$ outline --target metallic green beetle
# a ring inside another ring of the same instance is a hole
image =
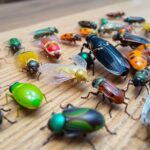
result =
[[[100,113],[93,109],[87,108],[77,108],[70,104],[68,104],[66,108],[63,108],[62,106],[63,112],[61,113],[57,113],[55,114],[53,113],[51,118],[49,119],[48,123],[48,128],[55,134],[53,134],[42,144],[44,145],[48,143],[51,139],[52,138],[57,135],[64,134],[66,137],[71,138],[84,136],[88,133],[90,133],[98,130],[102,128],[103,127],[105,127],[108,133],[109,132],[111,134],[117,134],[112,132],[111,132],[106,125],[105,122],[104,116]],[[95,146],[90,142],[89,144],[93,146]],[[40,129],[44,129],[46,126],[45,126]]]
[[[32,84],[26,83],[15,82],[15,83],[10,86],[9,89],[9,90],[11,94],[6,94],[6,103],[8,103],[8,96],[12,97],[18,104],[26,108],[31,109],[35,109],[39,108],[42,102],[42,101],[44,97],[47,102],[45,95],[41,92],[39,88]]]
[[[34,36],[33,37],[34,39],[38,39],[44,37],[45,36],[49,36],[50,35],[51,36],[55,34],[56,33],[58,33],[58,29],[55,27],[48,27],[46,28],[40,29],[34,32]]]

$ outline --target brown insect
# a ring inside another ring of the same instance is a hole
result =
[[[122,18],[124,18],[122,17],[126,14],[123,12],[117,11],[119,12],[113,12],[106,14],[106,16],[113,19]]]

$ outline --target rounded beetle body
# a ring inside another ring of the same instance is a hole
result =
[[[94,29],[82,27],[79,32],[80,32],[81,36],[85,37],[91,35],[92,34],[96,34],[96,31]]]
[[[55,133],[64,133],[68,135],[70,134],[73,136],[77,136],[82,135],[87,133],[96,131],[101,128],[105,125],[105,120],[102,114],[98,112],[95,110],[87,108],[82,108],[70,107],[72,108],[67,108],[61,113],[57,114],[53,114],[49,121],[48,122],[48,126],[50,130]]]
[[[125,14],[125,12],[123,12],[117,11],[119,12],[115,12],[107,13],[106,16],[110,18],[122,18]]]
[[[10,86],[10,92],[11,92],[14,99],[18,104],[26,108],[31,109],[37,109],[41,105],[43,98],[43,94],[40,90],[39,88],[32,84],[24,83],[17,82],[15,83],[14,84]]]
[[[139,23],[144,23],[145,21],[146,20],[142,17],[131,16],[126,18],[125,17],[124,22],[130,23],[129,24],[137,23],[141,24]]]
[[[88,28],[96,29],[97,27],[97,23],[96,22],[88,21],[79,21],[78,23],[81,27]]]

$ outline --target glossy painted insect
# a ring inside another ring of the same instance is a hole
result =
[[[12,94],[7,93],[6,96],[6,104],[8,104],[8,97],[10,97],[14,99],[19,105],[28,109],[35,109],[39,108],[43,100],[44,97],[46,101],[47,101],[45,96],[38,87],[32,84],[26,83],[14,82],[16,83],[12,84],[9,88],[9,92]]]
[[[58,33],[58,29],[55,27],[49,27],[41,29],[40,29],[34,32],[34,36],[33,37],[34,39],[38,39],[46,36],[47,37],[48,36],[52,36]]]
[[[101,18],[101,22],[100,20],[101,24],[101,26],[107,24],[108,23],[108,19],[104,18]]]
[[[111,38],[115,41],[120,41],[120,43],[118,43],[115,47],[119,46],[120,45],[124,47],[129,46],[134,49],[135,48],[143,44],[147,44],[150,43],[150,41],[149,41],[146,39],[142,37],[135,35],[132,34],[128,32],[120,33],[119,32],[117,33]]]
[[[41,74],[41,72],[39,72],[39,65],[40,67],[38,55],[34,52],[32,51],[27,51],[25,52],[18,54],[17,58],[17,62],[23,70],[28,71],[26,72],[30,74],[28,75],[35,76],[36,74],[38,80]]]
[[[129,80],[127,87],[125,91],[127,92],[129,88],[130,85],[133,85],[135,87],[140,87],[140,89],[138,93],[135,98],[136,99],[140,94],[144,86],[145,88],[146,86],[147,92],[149,95],[149,90],[147,86],[147,83],[150,83],[150,68],[148,65],[148,67],[142,70],[136,72],[134,76],[133,75],[133,79]]]
[[[88,28],[96,29],[97,27],[97,23],[96,22],[83,20],[84,21],[79,21],[78,23],[81,27]]]
[[[125,91],[116,87],[116,86],[104,78],[100,76],[99,77],[93,80],[92,82],[92,86],[97,89],[97,92],[89,92],[87,96],[86,97],[82,97],[80,98],[87,99],[90,95],[91,94],[92,94],[96,96],[97,96],[102,93],[104,100],[106,96],[107,97],[111,105],[112,103],[119,104],[124,104],[126,106],[125,109],[125,113],[129,116],[133,118],[127,111],[128,103],[127,104],[124,100],[129,98],[125,97]],[[112,117],[111,113],[112,109],[112,104],[109,110],[109,114],[111,118]],[[99,101],[96,106],[95,109],[98,107],[101,101]]]
[[[73,41],[75,45],[76,43],[76,41],[81,41],[81,36],[79,34],[73,33],[65,33],[67,34],[62,34],[60,38],[63,42],[67,42],[65,41],[72,43]]]
[[[9,50],[13,53],[11,54],[14,54],[24,48],[21,46],[21,41],[17,38],[12,38],[10,39],[9,39],[7,43],[9,48],[11,49]]]
[[[112,19],[123,18],[123,17],[125,14],[125,12],[118,11],[116,12],[107,13],[106,16]]]
[[[150,37],[150,23],[144,23],[143,25],[143,29],[145,33],[145,34],[149,39]]]
[[[142,17],[131,16],[126,18],[125,17],[124,22],[130,23],[128,24],[139,23],[140,24],[145,22],[145,19]]]
[[[54,40],[47,38],[43,38],[39,40],[39,42],[35,45],[38,47],[43,49],[44,51],[44,55],[45,53],[46,57],[51,58],[54,60],[60,60],[62,51],[60,48],[59,44]]]
[[[87,69],[87,65],[86,61],[77,55],[76,55],[72,57],[72,58],[75,64],[71,64],[67,65],[63,64],[52,64],[50,63],[44,64],[40,66],[40,71],[41,73],[46,75],[44,79],[43,79],[46,83],[51,84],[60,84],[68,80],[75,79],[78,81],[89,81],[89,76],[88,78],[86,67]]]
[[[11,123],[9,124],[13,124],[17,123],[17,121],[13,121],[9,120],[6,116],[4,116],[3,112],[8,112],[12,110],[10,109],[6,109],[8,110],[1,108],[0,109],[0,126],[3,122],[3,119],[7,120],[7,122]]]
[[[63,112],[61,113],[53,113],[46,126],[42,127],[41,130],[45,129],[47,127],[51,130],[53,134],[43,143],[43,145],[47,144],[50,140],[55,138],[57,136],[64,135],[65,137],[72,138],[83,137],[92,147],[95,150],[95,148],[93,144],[86,136],[88,134],[92,132],[94,132],[104,127],[111,135],[113,135],[117,134],[109,130],[105,122],[104,116],[99,112],[96,111],[96,110],[88,108],[82,108],[74,107],[73,105],[69,104],[65,108],[61,107],[63,110]]]
[[[128,62],[116,48],[107,41],[103,39],[98,37],[95,35],[91,35],[87,37],[86,40],[87,43],[84,43],[81,49],[81,52],[83,52],[83,50],[85,47],[89,49],[90,51],[95,57],[105,68],[107,70],[113,74],[115,75],[122,76],[127,76],[127,75],[129,71],[130,66]]]
[[[82,28],[84,27],[80,28],[79,33],[80,31],[81,36],[85,37],[92,34],[96,34],[96,30],[89,28]]]

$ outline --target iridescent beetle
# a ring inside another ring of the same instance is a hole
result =
[[[50,140],[55,138],[57,136],[63,135],[69,138],[73,138],[84,137],[86,140],[92,147],[95,150],[94,144],[85,136],[90,133],[98,130],[104,127],[106,128],[107,132],[108,132],[112,135],[115,135],[116,133],[110,131],[105,123],[105,121],[104,116],[100,113],[93,109],[87,108],[82,108],[74,107],[73,105],[69,104],[64,109],[62,106],[63,112],[61,113],[53,113],[51,118],[49,120],[47,125],[41,128],[41,130],[45,129],[47,127],[54,133],[48,137],[46,141],[42,144],[44,145],[47,144]]]
[[[40,66],[40,73],[41,71],[43,75],[46,75],[44,79],[42,80],[49,84],[60,84],[68,80],[75,79],[80,82],[81,81],[89,81],[89,76],[88,78],[86,67],[87,69],[87,65],[86,61],[79,56],[77,55],[76,55],[73,57],[72,58],[75,64],[71,64],[67,65],[63,64],[54,64],[50,63],[44,64]]]

